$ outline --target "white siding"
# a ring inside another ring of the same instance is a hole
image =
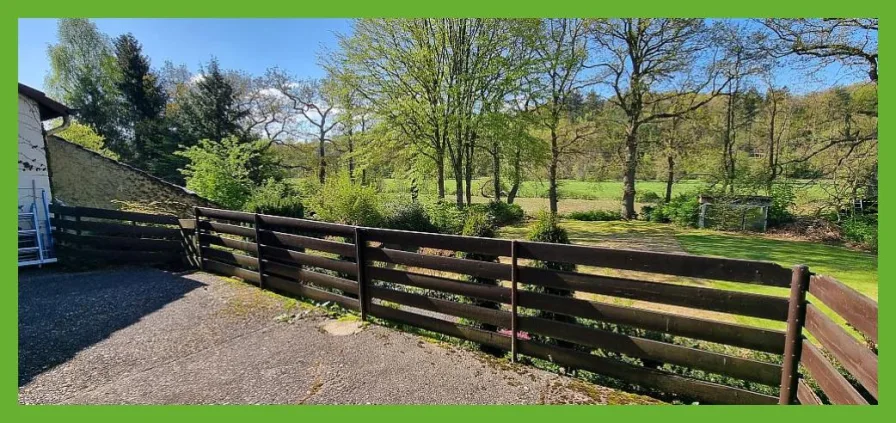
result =
[[[49,202],[51,197],[45,142],[37,103],[29,98],[19,94],[18,99],[19,108],[18,155],[19,162],[18,183],[19,190],[18,197],[18,204],[20,209],[29,209],[36,193],[39,207],[41,190],[45,190]],[[40,218],[45,218],[41,212]]]

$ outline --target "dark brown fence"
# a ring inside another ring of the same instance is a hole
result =
[[[586,370],[633,384],[709,403],[740,404],[813,403],[820,400],[799,375],[799,365],[803,364],[832,403],[861,402],[855,389],[812,344],[803,341],[803,325],[876,397],[876,356],[805,300],[806,289],[864,332],[873,329],[876,342],[876,304],[830,278],[810,275],[806,267],[785,268],[772,263],[669,254],[365,228],[273,216],[200,208],[196,213],[201,267],[208,271],[235,276],[264,287],[333,303],[360,312],[363,318],[374,317],[512,352],[514,359],[519,355],[550,361],[569,368]],[[791,288],[791,298],[629,278],[552,270],[533,266],[534,261],[567,263],[625,271],[629,274],[657,274]],[[604,296],[790,323],[787,332],[614,304]],[[554,295],[562,290],[596,295],[598,299]],[[496,259],[487,261],[459,257],[458,252]]]
[[[707,403],[732,404],[866,404],[877,400],[877,352],[858,340],[860,332],[873,347],[877,344],[877,304],[832,278],[811,273],[804,265],[788,269],[773,263],[567,245],[386,230],[198,207],[194,219],[179,221],[173,218],[94,209],[53,207],[54,223],[65,243],[80,246],[71,252],[110,256],[119,260],[147,260],[145,255],[192,256],[198,266],[207,271],[233,276],[266,288],[335,304],[360,313],[363,319],[381,319],[511,352],[514,361],[521,355],[572,369],[584,370],[649,389]],[[781,287],[781,296],[712,288],[708,280]],[[733,323],[730,319],[694,317],[707,312],[777,321],[784,331]],[[597,268],[599,274],[546,269],[544,262],[572,264]],[[824,313],[839,315],[858,332],[854,335]],[[663,275],[688,278],[689,284],[657,282]],[[199,242],[181,243],[185,233]],[[645,302],[637,307],[618,303]]]
[[[189,245],[176,217],[160,215],[84,207],[68,207],[55,204],[50,206],[51,218],[57,250],[60,258],[98,262],[119,262],[153,264],[176,264],[181,263],[188,258],[189,254],[184,254]]]

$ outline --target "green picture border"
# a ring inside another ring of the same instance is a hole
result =
[[[649,419],[656,423],[702,420],[719,422],[822,421],[862,423],[883,418],[888,403],[886,389],[890,366],[885,358],[879,370],[884,399],[882,405],[869,407],[687,406],[572,406],[558,407],[522,406],[134,406],[24,406],[18,404],[17,361],[17,279],[12,222],[16,220],[11,203],[0,209],[0,221],[11,227],[0,232],[7,239],[0,244],[3,276],[0,280],[0,310],[2,314],[2,353],[0,359],[4,392],[0,417],[16,422],[51,421],[59,422],[98,421],[215,421],[320,422],[343,421],[370,422],[466,422],[484,420],[507,422],[594,421],[622,419],[633,422]],[[2,7],[3,57],[7,58],[0,67],[9,90],[7,100],[1,103],[6,142],[0,143],[2,154],[10,164],[7,168],[0,167],[0,185],[6,198],[12,199],[17,193],[17,167],[12,166],[13,157],[17,157],[17,120],[17,106],[12,97],[13,75],[17,75],[18,19],[24,17],[383,17],[441,16],[462,17],[662,16],[667,17],[881,17],[886,22],[889,9],[884,1],[870,0],[851,2],[823,0],[676,1],[664,0],[617,1],[459,0],[436,2],[413,0],[342,0],[335,2],[306,2],[291,0],[267,0],[263,2],[172,0],[154,0],[149,2],[44,0],[37,2],[15,1]],[[893,191],[886,181],[892,180],[890,168],[880,166],[880,211],[885,214]],[[881,219],[879,257],[886,257],[891,250],[893,222]],[[880,281],[896,279],[895,263],[885,259],[879,266]],[[885,142],[879,146],[880,163],[884,165],[896,149],[891,143]],[[880,95],[880,116],[889,116],[888,95]],[[884,346],[889,314],[882,313],[879,317]],[[892,50],[886,28],[881,43],[882,50]],[[878,298],[887,298],[890,289],[883,285]],[[888,119],[882,119],[880,133],[885,135]],[[881,88],[886,91],[887,76]]]

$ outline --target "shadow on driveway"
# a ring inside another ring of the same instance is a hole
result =
[[[42,270],[22,270],[19,276],[18,325],[19,388],[41,373],[71,359],[80,351],[107,338],[113,333],[137,322],[143,317],[182,297],[189,292],[205,285],[197,281],[166,272],[156,270],[124,268],[120,269],[78,273],[59,273]]]

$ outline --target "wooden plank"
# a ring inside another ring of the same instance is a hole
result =
[[[259,273],[229,264],[205,258],[203,258],[203,269],[209,272],[227,276],[231,276],[240,278],[248,282],[251,282],[257,285],[261,282],[257,274]]]
[[[257,244],[249,242],[224,237],[217,235],[209,235],[211,234],[200,233],[199,238],[201,246],[202,245],[212,244],[244,251],[257,254]]]
[[[511,321],[511,315],[507,312],[468,304],[428,297],[423,295],[370,286],[369,291],[372,297],[412,307],[481,322],[504,328],[509,328]]]
[[[659,370],[631,365],[617,360],[532,341],[519,340],[520,353],[580,369],[586,370],[646,387],[658,389],[663,392],[681,395],[711,404],[776,404],[778,398],[746,390],[690,378]]]
[[[263,260],[265,268],[266,274],[271,275],[275,275],[281,278],[296,281],[310,283],[324,287],[336,289],[353,294],[358,294],[358,286],[357,282],[342,278],[313,271],[308,269],[295,267],[269,260]]]
[[[202,230],[209,230],[221,233],[246,237],[253,239],[255,238],[255,232],[254,228],[235,225],[217,222],[201,220],[199,224]]]
[[[774,331],[745,326],[689,317],[632,307],[621,306],[594,301],[544,294],[522,290],[518,292],[519,306],[548,311],[561,314],[629,326],[745,348],[779,354],[783,352],[784,333],[779,331]]]
[[[69,257],[83,261],[90,261],[119,264],[135,263],[150,264],[173,263],[181,260],[184,256],[179,252],[172,251],[166,252],[157,252],[117,250],[98,250],[86,248],[78,248],[57,244],[56,247],[59,258],[65,258]]]
[[[416,273],[380,267],[367,266],[367,280],[377,280],[439,291],[482,299],[506,304],[510,304],[510,290],[502,287],[459,281],[441,277],[425,275]]]
[[[695,308],[782,321],[786,321],[788,304],[786,298],[717,289],[677,285],[666,283],[640,281],[628,279],[571,272],[566,272],[520,266],[518,270],[519,282],[541,286],[593,293],[602,295]]]
[[[116,220],[121,220],[134,221],[144,223],[151,223],[177,225],[179,220],[176,216],[152,214],[127,211],[105,209],[86,207],[67,207],[56,205],[51,205],[50,209],[54,214],[69,215],[79,215],[83,217]]]
[[[100,235],[130,237],[171,239],[180,239],[181,235],[179,229],[166,227],[152,226],[136,226],[132,224],[127,224],[115,222],[85,221],[64,220],[53,218],[50,223],[58,229],[64,230],[75,231],[79,230],[89,232],[95,235]]]
[[[802,346],[801,363],[805,366],[809,373],[817,382],[823,391],[833,404],[869,404],[859,393],[836,369],[824,356],[819,349],[810,342],[803,342]]]
[[[270,227],[276,227],[297,229],[303,232],[312,232],[324,235],[341,236],[353,239],[354,235],[354,226],[315,221],[306,219],[291,218],[279,216],[275,216],[260,214],[259,218],[262,223]]]
[[[751,283],[781,287],[789,287],[791,271],[775,263],[718,258],[677,254],[672,254],[560,244],[519,241],[519,257],[547,261],[552,261],[646,272],[709,279]]]
[[[215,218],[247,223],[254,223],[254,214],[250,213],[202,207],[197,207],[203,217]]]
[[[179,225],[182,230],[195,230],[196,226],[195,223],[195,219],[190,218],[192,219],[179,219]]]
[[[460,236],[385,229],[371,229],[366,229],[369,241],[380,242],[387,244],[417,247],[426,247],[447,250],[460,251],[497,256],[510,256],[510,241],[491,238]]]
[[[481,330],[470,326],[425,316],[384,306],[376,303],[371,303],[369,312],[373,316],[458,338],[505,350],[510,350],[510,337],[494,332]]]
[[[89,235],[79,235],[63,232],[56,232],[56,239],[64,243],[68,243],[93,247],[98,250],[104,250],[108,249],[115,250],[142,251],[182,251],[183,247],[180,241],[157,239],[131,238],[107,236]]]
[[[352,277],[357,277],[357,268],[355,263],[346,261],[333,259],[321,256],[310,254],[264,245],[262,245],[263,253],[269,259],[287,263],[297,264],[318,267],[346,274]]]
[[[784,351],[782,355],[782,372],[779,393],[779,405],[786,405],[795,404],[799,378],[799,365],[802,348],[801,347],[804,337],[802,332],[805,320],[806,298],[810,276],[809,268],[804,265],[795,265],[792,270],[791,288],[788,299],[788,309]]]
[[[783,353],[784,339],[783,332],[684,316],[632,307],[622,306],[573,298],[562,297],[522,290],[518,292],[518,306],[544,310],[649,330],[772,353],[779,354]],[[368,267],[368,279],[372,279],[446,292],[496,302],[511,304],[511,290],[507,288],[473,283],[379,267]]]
[[[565,364],[646,386],[659,388],[667,392],[683,394],[712,403],[735,404],[776,404],[776,398],[736,388],[696,380],[666,372],[629,365],[615,360],[534,342],[519,340],[520,353]],[[464,325],[391,308],[376,304],[371,304],[371,314],[377,317],[444,334],[450,336],[506,350],[511,349],[510,337],[493,332],[481,330]]]
[[[809,287],[809,293],[817,298],[861,332],[868,336],[873,342],[878,343],[878,303],[831,277],[822,275],[813,275]]]
[[[837,359],[843,367],[859,381],[871,394],[874,398],[878,398],[878,356],[869,349],[847,333],[844,329],[832,320],[812,304],[808,304],[806,312],[806,329],[815,336],[819,343]]]
[[[330,292],[315,288],[282,278],[274,276],[268,276],[266,282],[270,289],[304,297],[323,302],[333,302],[349,310],[358,311],[357,299],[347,297]]]
[[[519,326],[521,330],[586,346],[619,353],[632,357],[674,364],[681,366],[760,383],[771,386],[778,386],[781,378],[781,366],[769,363],[736,357],[643,338],[625,335],[603,330],[533,316],[519,316]]]
[[[203,247],[203,257],[221,262],[246,268],[257,269],[258,267],[258,262],[257,258],[235,253],[211,248]]]
[[[266,230],[259,230],[262,239],[262,243],[275,247],[288,249],[291,248],[304,248],[337,254],[346,257],[353,258],[356,256],[355,247],[353,244],[334,241],[306,236],[290,234]]]
[[[365,252],[368,261],[378,261],[403,265],[457,273],[485,278],[510,280],[511,274],[511,267],[507,264],[457,258],[428,255],[384,248],[366,247]]]
[[[797,394],[797,398],[802,405],[823,405],[822,401],[808,385],[804,379],[800,379],[798,383]]]

